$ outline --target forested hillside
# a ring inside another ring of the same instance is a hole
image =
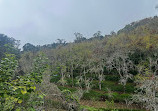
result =
[[[17,55],[18,58],[20,54],[20,50],[18,48],[20,44],[20,41],[16,40],[13,38],[7,37],[6,35],[2,34],[0,34],[0,59],[2,59],[3,58],[5,53],[11,53]]]
[[[3,111],[10,111],[14,110],[19,111],[43,111],[41,110],[51,111],[57,109],[61,110],[76,111],[142,111],[148,110],[153,111],[158,111],[158,17],[148,18],[128,24],[116,33],[114,31],[109,35],[102,35],[100,31],[94,34],[93,37],[88,38],[79,33],[75,33],[76,39],[71,44],[62,39],[58,39],[56,43],[40,46],[41,45],[36,46],[32,44],[28,43],[23,46],[23,51],[20,52],[18,48],[18,41],[3,35],[0,35],[0,57],[1,61],[0,66],[0,109]]]

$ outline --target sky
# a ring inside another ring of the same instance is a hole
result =
[[[0,0],[0,33],[7,35],[21,41],[21,47],[26,43],[30,43],[35,45],[39,45],[48,44],[55,42],[58,38],[63,39],[69,42],[75,39],[74,33],[77,32],[81,33],[87,38],[91,36],[98,31],[102,31],[102,35],[108,34],[112,31],[117,31],[122,28],[126,25],[134,21],[137,21],[147,17],[152,17],[158,14],[158,10],[155,9],[155,7],[158,3],[158,0]]]

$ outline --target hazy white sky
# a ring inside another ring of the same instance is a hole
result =
[[[158,14],[158,10],[154,10],[157,3],[158,5],[158,0],[0,0],[0,32],[21,41],[22,46],[23,45],[28,42],[36,45],[39,44],[46,44],[53,43],[56,39],[61,38],[66,40],[71,41],[75,39],[74,32],[79,32],[86,36],[91,37],[96,31],[101,31],[103,35],[108,34],[112,31],[116,31],[128,24],[134,21],[153,16]]]

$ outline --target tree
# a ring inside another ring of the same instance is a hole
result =
[[[19,45],[20,45],[20,41],[18,40],[13,39],[15,38],[11,38],[3,34],[0,34],[0,61],[4,56],[5,58],[5,53],[11,54],[15,54],[18,58],[20,54],[20,49],[18,49]]]
[[[26,43],[23,47],[23,51],[37,51],[36,47],[32,44],[28,43]]]
[[[108,60],[107,63],[108,68],[111,69],[117,70],[118,73],[120,77],[120,82],[124,87],[125,90],[125,86],[126,84],[128,79],[132,79],[133,75],[130,73],[130,69],[134,68],[133,67],[133,64],[131,60],[129,59],[128,55],[124,52],[123,52],[118,51],[114,53],[112,57],[111,55],[109,58],[106,59]]]
[[[98,77],[99,83],[99,87],[100,91],[102,87],[102,84],[101,86],[103,79],[104,81],[105,76],[104,75],[105,59],[105,54],[103,48],[103,44],[101,44],[97,39],[94,43],[93,41],[94,46],[93,47],[93,52],[92,57],[94,57],[90,60],[92,61],[91,68],[90,69],[92,74],[94,72],[97,77]]]
[[[33,67],[33,60],[36,55],[37,57],[37,53],[27,52],[25,52],[21,54],[21,58],[19,60],[19,69],[23,71],[24,73],[28,73],[31,72],[31,68]]]
[[[149,110],[153,111],[157,111],[158,109],[158,57],[157,55],[149,58],[147,59],[149,60],[142,62],[142,63],[138,65],[139,74],[135,77],[135,82],[137,85],[137,89],[134,95],[133,96],[133,101],[138,103],[142,103],[143,107],[144,107]]]
[[[111,34],[110,32],[111,36],[115,36],[116,34],[116,32],[112,31],[111,30]]]
[[[80,33],[74,33],[74,34],[76,38],[74,41],[76,43],[80,43],[86,40],[85,36],[84,38],[83,35]]]
[[[60,44],[66,44],[66,41],[63,39],[57,39],[57,43]]]
[[[103,36],[101,35],[101,31],[97,31],[97,32],[93,34],[93,38],[101,40],[102,38],[103,40]]]

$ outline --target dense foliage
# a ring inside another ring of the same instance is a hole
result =
[[[43,56],[40,56],[35,59],[34,66],[31,73],[27,74],[23,76],[17,76],[15,73],[16,70],[18,66],[18,61],[16,60],[14,55],[6,55],[6,58],[2,59],[0,65],[0,110],[3,111],[8,111],[12,110],[21,111],[25,111],[34,110],[40,108],[41,104],[43,104],[43,96],[44,96],[41,92],[36,90],[36,86],[40,84],[42,79],[42,73],[43,73],[45,68],[46,68]],[[36,64],[40,64],[40,66],[38,65]]]

